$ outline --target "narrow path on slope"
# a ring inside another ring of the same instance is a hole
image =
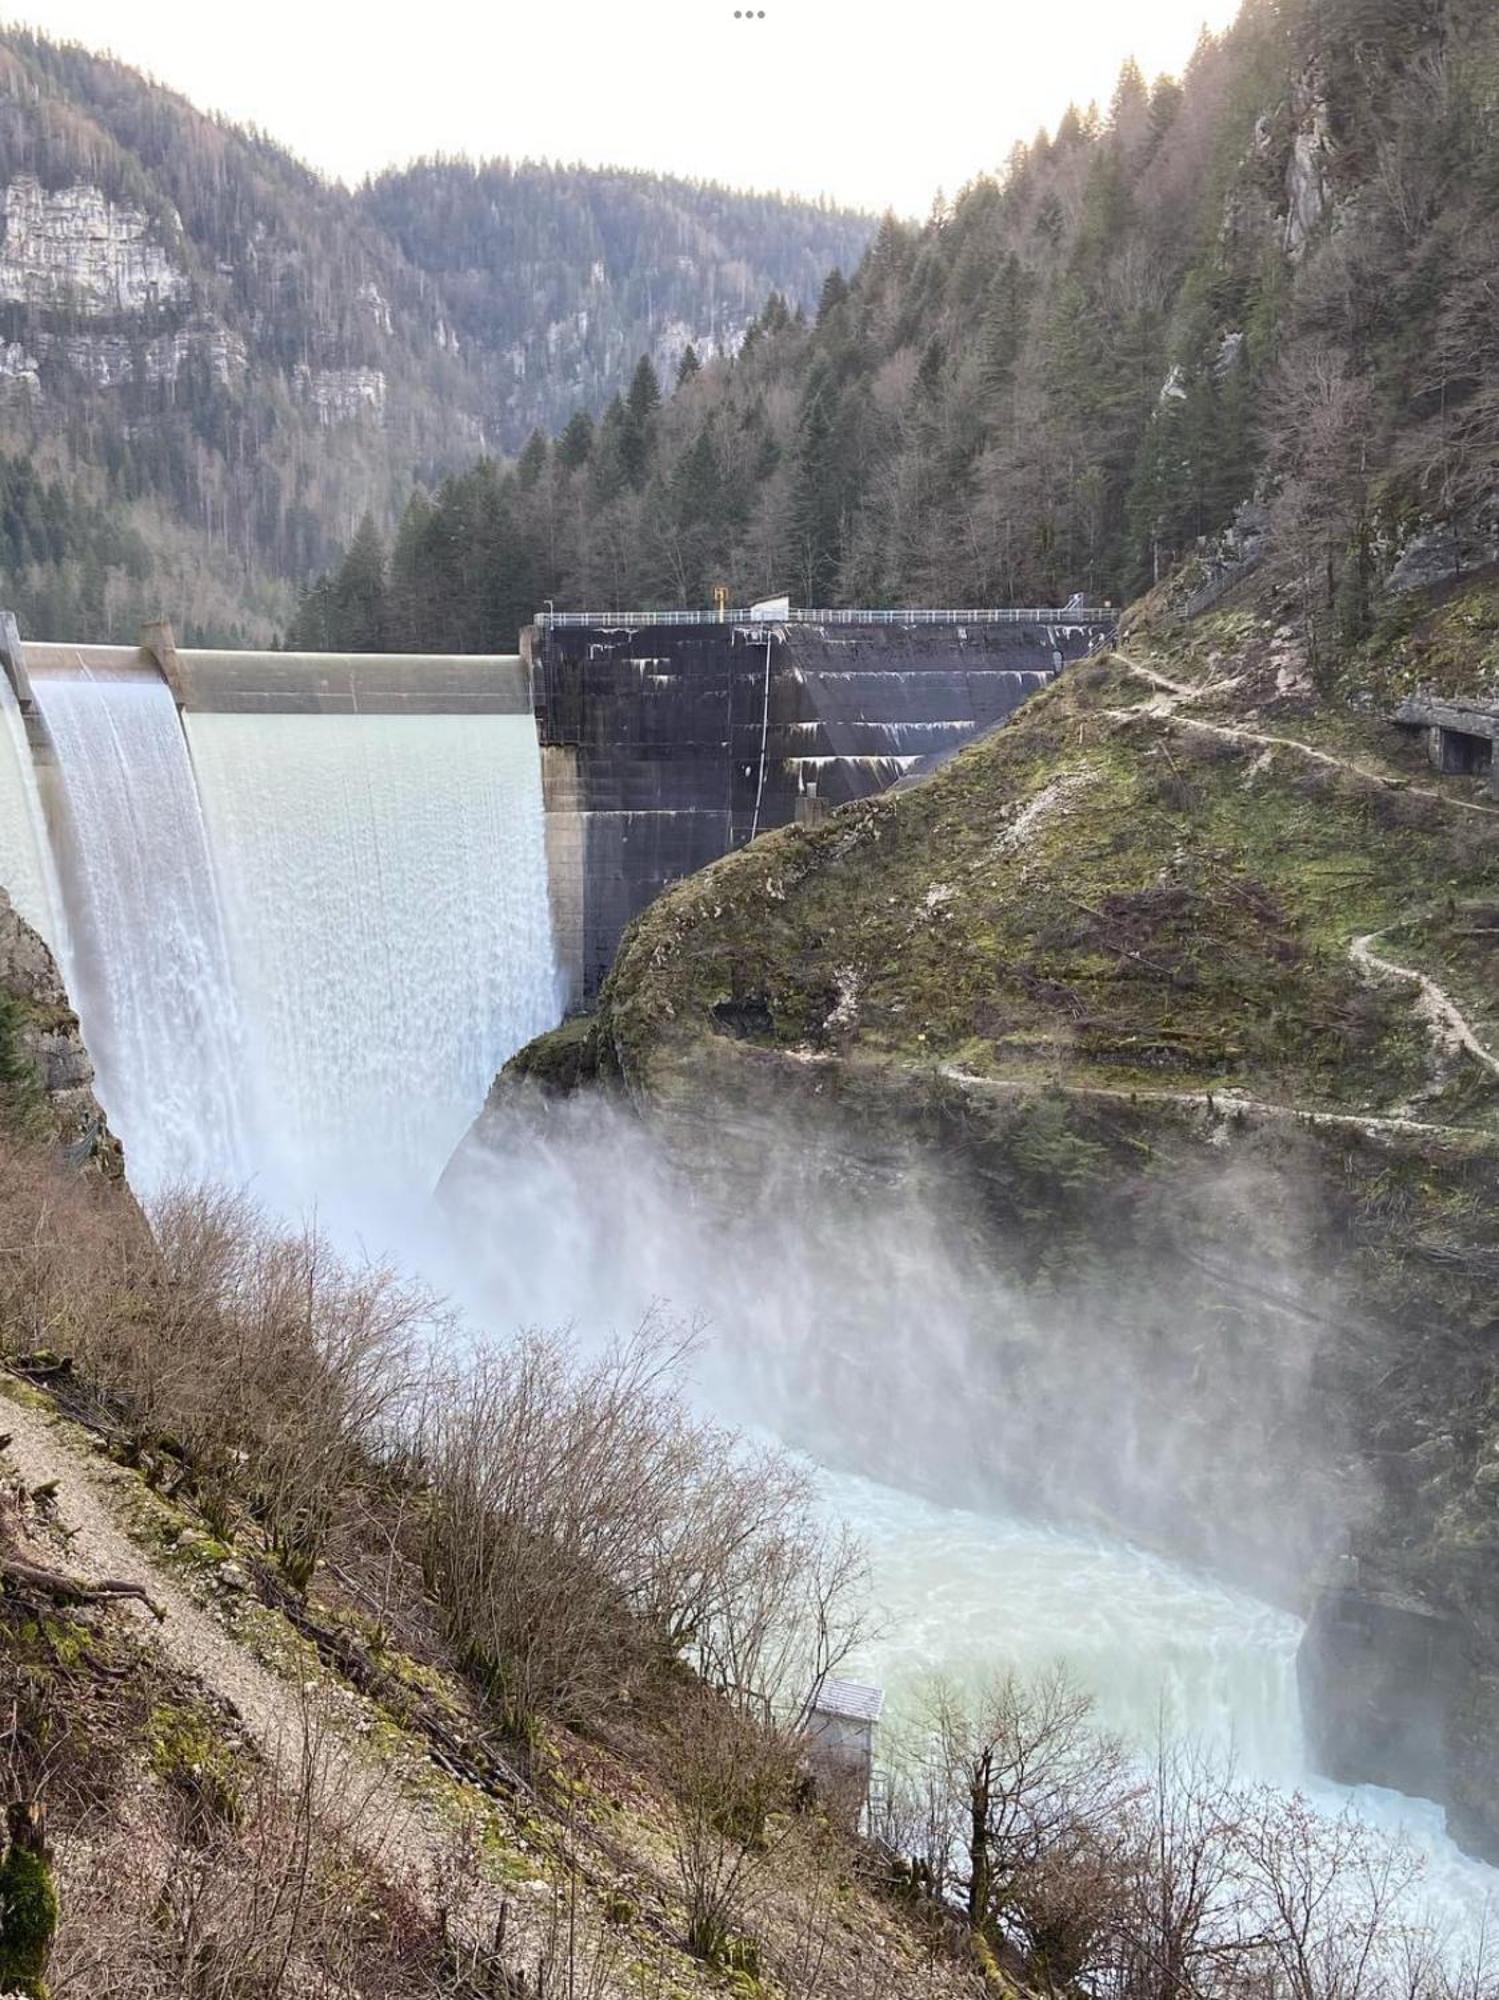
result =
[[[1232,683],[1221,681],[1195,687],[1172,680],[1116,651],[1108,656],[1131,674],[1173,697],[1172,701],[1152,711],[1162,720],[1230,741],[1242,742],[1266,749],[1286,749],[1329,767],[1344,771],[1371,785],[1433,801],[1446,808],[1499,819],[1499,809],[1453,796],[1434,788],[1416,785],[1293,738],[1255,731],[1242,726],[1209,722],[1201,718],[1176,714],[1177,706],[1223,690]],[[1108,711],[1115,720],[1131,720],[1136,711]]]
[[[1497,818],[1499,809],[1454,797],[1430,787],[1414,786],[1298,740],[1175,714],[1177,703],[1195,700],[1230,685],[1221,681],[1195,687],[1173,680],[1117,651],[1108,656],[1134,676],[1172,696],[1171,703],[1155,711],[1162,719],[1226,739],[1270,749],[1287,749],[1387,789],[1398,789],[1447,807]],[[1372,948],[1383,931],[1356,936],[1348,946],[1351,963],[1367,978],[1394,978],[1418,987],[1418,1007],[1438,1044],[1445,1050],[1461,1048],[1498,1076],[1499,1059],[1483,1042],[1451,996],[1426,974],[1378,955]],[[1398,1119],[1365,1122],[1392,1123],[1414,1129],[1435,1129]],[[1122,720],[1129,712],[1114,711]]]
[[[1068,1096],[1119,1102],[1165,1103],[1222,1116],[1239,1112],[1268,1120],[1377,1133],[1410,1133],[1499,1147],[1499,1134],[1474,1126],[1456,1126],[1399,1115],[1332,1111],[1260,1099],[1228,1088],[1222,1091],[1156,1089],[1063,1082],[1058,1087]],[[943,1064],[938,1072],[947,1080],[976,1095],[1006,1096],[1033,1093],[1036,1085],[1021,1080],[975,1076],[954,1066]],[[833,1056],[798,1060],[838,1060]]]
[[[56,1480],[56,1506],[69,1543],[61,1567],[86,1581],[113,1578],[142,1585],[163,1615],[159,1623],[131,1600],[120,1599],[122,1616],[141,1618],[148,1639],[175,1669],[233,1708],[248,1736],[290,1794],[310,1788],[316,1822],[393,1880],[412,1879],[435,1908],[452,1865],[453,1833],[434,1807],[415,1801],[403,1785],[401,1772],[354,1738],[312,1684],[282,1677],[264,1665],[129,1536],[119,1517],[119,1476],[70,1441],[62,1419],[7,1396],[0,1408],[0,1424],[10,1435],[3,1452],[31,1489]],[[510,1902],[507,1931],[512,1947],[533,1955],[546,1944],[539,1917],[521,1897]],[[487,1939],[499,1914],[499,1888],[465,1913]]]
[[[1499,1059],[1484,1044],[1450,995],[1426,974],[1379,955],[1372,948],[1384,931],[1362,934],[1352,940],[1349,950],[1350,959],[1358,969],[1371,978],[1390,977],[1415,985],[1419,988],[1418,1009],[1425,1017],[1435,1038],[1446,1048],[1461,1047],[1494,1074],[1499,1075]]]

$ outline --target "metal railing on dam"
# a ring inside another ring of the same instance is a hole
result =
[[[532,621],[541,629],[596,627],[612,630],[645,628],[653,626],[730,625],[888,626],[893,627],[1002,625],[1086,626],[1118,623],[1117,607],[1058,607],[946,609],[926,607],[887,609],[827,609],[809,608],[769,611],[761,607],[560,612],[543,609]]]

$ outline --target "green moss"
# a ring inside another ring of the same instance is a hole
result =
[[[221,1725],[211,1712],[198,1706],[162,1703],[151,1711],[148,1740],[150,1766],[156,1776],[181,1796],[194,1820],[205,1825],[238,1825],[242,1809],[240,1756],[223,1738]]]
[[[0,1125],[12,1138],[39,1139],[54,1136],[54,1124],[36,1061],[24,1045],[23,1032],[31,1022],[32,1011],[25,1002],[13,994],[0,990]]]
[[[1341,691],[1370,694],[1391,705],[1419,688],[1453,699],[1491,699],[1499,688],[1499,583],[1489,579],[1433,594],[1414,592],[1388,596],[1381,605],[1380,620],[1369,640],[1344,662],[1337,678]]]
[[[49,2000],[45,1976],[58,1919],[58,1905],[51,1864],[45,1854],[12,1840],[0,1869],[0,1993],[25,1995],[27,2000]]]
[[[533,1040],[508,1062],[505,1073],[509,1079],[530,1082],[549,1094],[566,1094],[598,1077],[600,1057],[593,1017],[578,1017]]]
[[[30,1382],[7,1372],[0,1372],[0,1396],[25,1409],[50,1413],[56,1407],[53,1399]]]

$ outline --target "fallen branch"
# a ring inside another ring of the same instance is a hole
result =
[[[160,1623],[166,1615],[142,1585],[122,1580],[110,1579],[89,1583],[6,1556],[0,1558],[0,1580],[14,1582],[28,1589],[39,1591],[63,1603],[87,1605],[114,1599],[129,1598],[143,1602]]]

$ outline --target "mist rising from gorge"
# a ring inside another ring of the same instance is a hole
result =
[[[1140,1231],[1218,1247],[1221,1268],[1129,1263],[1104,1276],[1082,1264],[1036,1272],[1033,1249],[997,1234],[980,1187],[930,1149],[874,1150],[852,1130],[731,1113],[703,1119],[692,1160],[619,1103],[593,1096],[562,1101],[511,1100],[459,1152],[442,1185],[457,1288],[469,1308],[492,1325],[572,1326],[585,1341],[626,1330],[653,1305],[702,1330],[697,1369],[702,1394],[732,1421],[773,1432],[826,1465],[900,1486],[943,1502],[1119,1531],[1248,1583],[1300,1611],[1318,1568],[1342,1543],[1360,1502],[1321,1409],[1308,1394],[1329,1286],[1310,1275],[1309,1208],[1295,1184],[1251,1165],[1141,1191]]]

